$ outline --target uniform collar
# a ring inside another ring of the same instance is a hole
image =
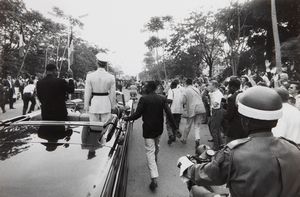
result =
[[[265,132],[261,132],[250,134],[249,137],[269,137],[273,136],[273,133],[269,131]]]
[[[96,70],[101,72],[105,71],[107,71],[103,68],[100,67]]]

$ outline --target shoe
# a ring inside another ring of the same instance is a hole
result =
[[[213,139],[208,139],[208,142],[213,142]]]
[[[7,112],[5,111],[7,110],[3,110],[3,113]]]
[[[199,140],[195,140],[195,147],[197,150],[197,148],[200,144],[200,138]]]
[[[178,130],[176,133],[176,137],[179,138],[183,137],[182,136],[182,135]]]
[[[171,136],[173,135],[169,136],[168,144],[170,145],[171,143],[176,141],[176,140],[175,136]]]
[[[158,187],[157,183],[152,181],[149,186],[149,187],[151,191],[156,191],[154,190]]]
[[[170,136],[170,140],[171,138],[172,142],[175,142],[176,141],[176,137],[174,136]]]
[[[15,109],[17,108],[11,107],[9,108],[11,109]]]
[[[182,144],[186,144],[186,140],[182,140],[184,139],[180,140],[180,141]]]

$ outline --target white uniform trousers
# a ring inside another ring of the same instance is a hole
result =
[[[102,122],[104,123],[108,121],[111,117],[111,113],[95,114],[97,113],[89,113],[89,118],[90,122]],[[94,130],[99,130],[99,127],[95,126],[91,126],[90,128]]]
[[[92,122],[104,122],[104,123],[108,121],[111,117],[111,113],[105,113],[101,114],[93,113],[89,113],[89,120]]]
[[[156,178],[159,176],[158,172],[157,163],[156,163],[159,150],[159,146],[160,136],[159,136],[155,138],[145,138],[145,146],[147,161],[148,167],[150,171],[150,174],[151,178]]]

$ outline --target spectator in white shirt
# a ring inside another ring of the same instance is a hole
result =
[[[26,86],[25,87],[23,91],[23,104],[24,102],[23,109],[23,114],[24,116],[27,112],[29,101],[31,102],[31,105],[29,110],[28,113],[30,113],[35,110],[34,109],[36,103],[35,96],[35,90],[36,86],[35,86],[33,81],[31,80],[29,80],[29,84]]]
[[[213,144],[214,142],[213,149],[215,150],[219,150],[222,144],[221,133],[223,130],[222,124],[223,118],[223,113],[221,103],[223,96],[223,95],[219,89],[218,90],[219,84],[217,81],[213,80],[209,82],[208,87],[209,95],[210,99],[211,117],[208,125],[209,125],[210,132],[213,139]]]
[[[282,110],[283,114],[281,118],[278,121],[277,125],[272,130],[274,136],[279,137],[284,137],[297,143],[298,144],[300,144],[300,111],[295,107],[288,103],[289,96],[289,92],[286,89],[282,88],[277,88],[275,89],[280,96],[282,100]]]
[[[291,83],[288,89],[289,93],[292,97],[291,101],[292,100],[291,104],[292,103],[299,111],[300,109],[300,85],[295,83]]]

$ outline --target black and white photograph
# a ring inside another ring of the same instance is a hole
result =
[[[0,0],[0,197],[300,197],[300,0],[110,0]]]

